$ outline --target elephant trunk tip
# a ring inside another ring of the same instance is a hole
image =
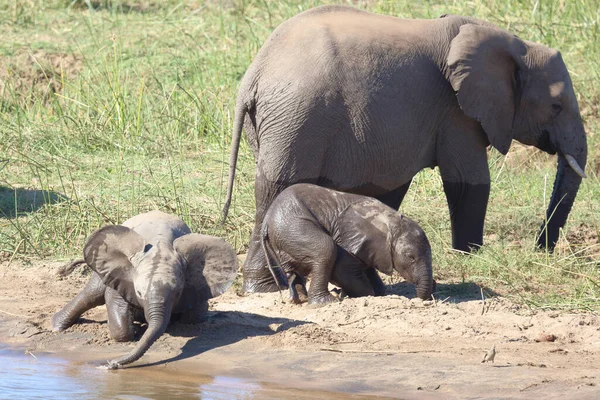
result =
[[[432,275],[432,268],[430,263],[426,268],[425,272],[421,269],[419,273],[415,276],[413,282],[416,286],[416,296],[424,300],[430,299],[432,294],[435,290],[436,286],[436,283]]]
[[[434,286],[432,282],[429,282],[429,284],[421,285],[420,283],[417,287],[417,293],[416,291],[417,297],[418,297],[423,300],[427,300],[431,298],[432,293],[434,292],[433,287]]]
[[[150,347],[166,330],[170,320],[171,313],[170,309],[161,304],[154,307],[149,307],[151,311],[145,310],[148,323],[148,327],[145,333],[143,334],[135,348],[128,354],[120,358],[109,361],[105,368],[110,370],[119,369],[125,365],[133,363],[142,357]]]
[[[422,293],[417,293],[417,297],[423,300],[430,300],[431,298],[431,292],[424,292]]]

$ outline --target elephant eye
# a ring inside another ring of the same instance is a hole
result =
[[[554,103],[553,105],[552,103],[552,108],[555,115],[558,115],[562,110],[562,105],[558,103]]]

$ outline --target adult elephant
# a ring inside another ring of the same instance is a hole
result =
[[[587,156],[586,138],[570,76],[559,52],[542,45],[523,40],[487,22],[466,17],[448,15],[434,20],[404,19],[374,14],[345,6],[323,6],[306,11],[281,24],[262,47],[241,82],[236,108],[225,216],[230,204],[241,131],[243,126],[257,164],[255,183],[256,219],[244,272],[244,288],[248,291],[270,291],[276,289],[260,250],[259,234],[262,220],[273,199],[285,188],[295,183],[308,182],[344,191],[373,196],[394,208],[398,208],[415,174],[424,168],[439,166],[450,211],[453,248],[464,251],[482,245],[484,222],[490,186],[486,147],[490,144],[503,154],[507,153],[513,139],[552,154],[558,153],[558,164],[553,193],[537,243],[542,247],[553,248],[570,212],[582,178]]]

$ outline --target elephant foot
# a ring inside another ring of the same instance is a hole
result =
[[[327,295],[316,297],[317,296],[309,297],[308,302],[309,305],[313,308],[321,307],[328,304],[337,302],[340,300],[334,296],[330,293],[325,294]]]
[[[52,318],[51,323],[52,331],[57,332],[61,332],[67,329],[73,325],[73,322],[70,321],[63,316],[59,313],[56,313]]]

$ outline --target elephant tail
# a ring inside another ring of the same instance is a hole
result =
[[[283,272],[280,261],[276,253],[272,247],[269,241],[268,234],[268,224],[263,224],[261,231],[261,243],[264,254],[267,264],[267,266],[275,282],[279,288],[283,280],[283,286],[288,286],[288,283]],[[275,266],[273,266],[273,259],[275,262]],[[275,272],[275,268],[277,268],[278,272]],[[281,289],[279,289],[279,290],[281,294]]]
[[[77,259],[68,264],[66,264],[59,268],[58,272],[57,270],[57,275],[63,277],[70,275],[76,268],[77,267],[82,264],[86,264],[85,260],[83,259]]]
[[[229,210],[232,198],[233,188],[235,176],[239,147],[241,139],[244,120],[249,108],[247,104],[242,100],[239,97],[236,105],[232,139],[229,164],[230,164],[226,198],[223,210],[223,215],[221,224],[224,224],[228,215]]]

